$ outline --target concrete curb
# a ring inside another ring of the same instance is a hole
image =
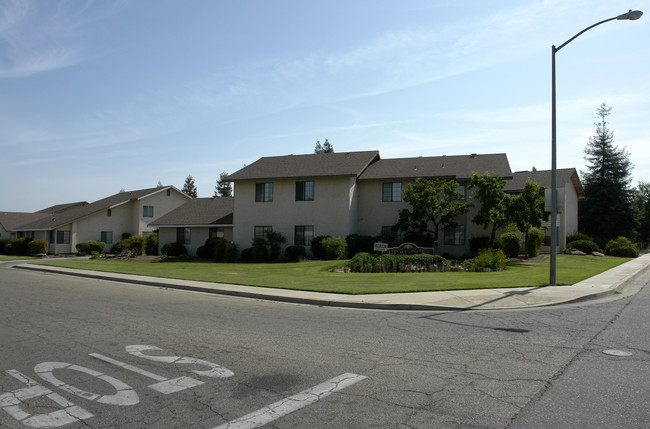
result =
[[[584,302],[603,298],[625,290],[630,283],[650,269],[650,254],[647,254],[593,277],[571,286],[553,286],[522,288],[483,289],[460,291],[423,292],[400,294],[363,295],[349,295],[301,291],[172,279],[159,279],[150,277],[36,265],[21,263],[15,264],[14,268],[47,273],[89,278],[162,288],[183,290],[272,301],[331,307],[383,310],[438,311],[504,310],[511,309],[532,308]],[[446,305],[435,301],[461,301],[464,305]],[[510,304],[503,303],[504,300],[516,301]]]

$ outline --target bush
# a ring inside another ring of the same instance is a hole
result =
[[[159,237],[158,232],[152,232],[146,237],[145,244],[145,254],[149,255],[153,255],[157,256],[158,254]]]
[[[449,261],[438,255],[421,254],[415,255],[390,255],[392,254],[376,255],[362,252],[357,254],[351,259],[346,267],[352,272],[367,273],[392,273],[415,272],[430,272],[445,271],[449,265]]]
[[[126,240],[132,237],[132,234],[128,232],[123,232],[121,238],[122,240]]]
[[[569,244],[574,242],[577,241],[594,241],[592,237],[585,233],[581,232],[575,232],[575,233],[567,235],[566,242],[568,248]],[[570,246],[573,247],[575,246]]]
[[[216,262],[224,262],[231,263],[236,262],[238,254],[237,247],[235,243],[222,239],[223,241],[218,243],[213,252],[213,257]]]
[[[503,233],[500,238],[503,244],[503,250],[506,256],[510,258],[515,258],[519,255],[520,251],[520,239],[517,233],[511,232]]]
[[[11,248],[7,249],[6,246],[11,243],[12,239],[10,238],[0,238],[0,254],[2,254],[7,255]]]
[[[271,231],[267,231],[265,234],[266,243],[268,248],[268,256],[270,260],[274,261],[281,256],[281,252],[282,244],[286,242],[286,238],[279,232]]]
[[[322,245],[322,241],[331,236],[326,235],[324,236],[319,236],[313,237],[311,243],[310,250],[316,259],[326,260],[326,255],[325,250]]]
[[[29,242],[28,245],[28,251],[30,255],[47,253],[49,244],[47,241],[42,239],[37,239],[39,240],[34,240]]]
[[[358,253],[364,252],[371,253],[373,249],[376,238],[368,235],[350,234],[345,238],[346,244],[347,242],[348,257],[352,257]]]
[[[288,261],[295,262],[300,260],[306,258],[306,249],[302,246],[288,246],[285,250],[285,256]]]
[[[575,249],[583,252],[587,254],[591,254],[593,252],[597,252],[600,250],[595,242],[590,240],[578,239],[580,240],[575,240],[567,244],[567,248]]]
[[[86,255],[90,255],[94,251],[100,253],[105,249],[106,243],[99,241],[87,241],[76,244],[76,248],[79,253]]]
[[[638,257],[638,251],[636,245],[625,237],[621,236],[616,239],[611,240],[606,244],[605,249],[605,254],[612,256],[629,257]]]
[[[346,242],[343,238],[337,237],[326,237],[322,242],[322,246],[324,250],[325,256],[324,260],[334,260],[341,259],[344,254],[346,246]]]
[[[187,254],[187,248],[182,244],[174,242],[170,242],[172,243],[167,243],[163,246],[161,250],[161,254],[164,254],[168,256],[175,256],[177,257],[183,254]]]
[[[110,252],[116,254],[127,254],[130,256],[139,256],[144,254],[145,244],[145,238],[141,236],[130,236],[132,237],[115,242],[112,246]]]
[[[500,270],[504,269],[506,264],[507,260],[506,256],[502,250],[498,249],[485,248],[480,250],[472,265],[472,271],[484,271],[485,269],[496,270]]]
[[[539,255],[540,248],[544,242],[544,238],[545,236],[544,232],[537,228],[531,228],[528,233],[528,239],[526,244],[528,257],[534,257]]]
[[[473,255],[478,255],[479,251],[484,248],[488,248],[489,237],[487,236],[481,236],[477,237],[473,237],[469,239],[469,243],[470,249]]]
[[[92,251],[91,254],[91,259],[98,259],[100,257],[100,253],[96,251]]]
[[[29,254],[28,243],[33,240],[30,238],[20,237],[22,238],[18,238],[11,240],[10,247],[13,255],[20,255],[25,256]]]

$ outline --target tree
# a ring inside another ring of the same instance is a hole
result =
[[[320,141],[317,141],[314,151],[315,154],[329,153],[333,153],[334,149],[327,139],[326,139],[324,143],[321,145]]]
[[[194,179],[193,178],[191,174],[185,179],[185,182],[182,189],[183,193],[193,198],[197,198],[197,190]]]
[[[639,239],[643,244],[645,248],[650,241],[650,182],[640,181],[637,189],[634,190],[636,210],[638,219],[638,233]]]
[[[213,197],[232,197],[233,193],[231,183],[226,180],[228,173],[224,171],[220,174],[220,178],[218,179],[215,187],[215,191]]]
[[[414,183],[410,183],[404,192],[404,201],[411,205],[411,210],[403,209],[399,211],[399,218],[396,228],[405,231],[412,229],[422,232],[429,232],[433,234],[434,243],[438,238],[440,227],[457,226],[456,219],[468,211],[473,204],[464,200],[464,195],[456,189],[460,186],[456,181],[439,179],[433,180],[418,178]]]
[[[491,176],[488,174],[480,175],[474,172],[469,185],[470,189],[477,189],[476,195],[480,203],[480,207],[477,213],[473,218],[473,222],[482,226],[485,230],[491,226],[489,243],[490,247],[494,243],[496,231],[510,223],[512,218],[510,210],[512,203],[512,198],[503,192],[506,182],[501,176]]]
[[[629,186],[631,179],[631,170],[633,166],[629,159],[629,154],[624,148],[620,149],[613,144],[613,132],[607,128],[606,117],[610,115],[611,108],[603,103],[597,110],[596,134],[590,137],[584,152],[588,171],[583,173],[583,182],[586,198],[579,203],[579,225],[581,230],[593,237],[602,248],[606,242],[619,236],[633,237],[636,227],[636,220],[632,211],[632,198]]]
[[[526,253],[528,257],[528,245],[529,231],[533,228],[541,227],[543,220],[547,220],[549,213],[544,211],[545,203],[545,195],[544,188],[532,180],[528,179],[521,194],[513,198],[511,206],[511,214],[512,218],[520,232],[524,233]]]

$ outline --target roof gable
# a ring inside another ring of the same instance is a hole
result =
[[[512,181],[507,181],[504,192],[517,193],[522,191],[528,179],[532,180],[546,188],[552,187],[552,170],[540,170],[538,171],[526,171],[514,172]],[[576,169],[574,168],[567,168],[565,169],[557,169],[556,177],[558,186],[563,187],[566,183],[571,182],[574,187],[579,198],[585,197],[585,193]]]
[[[306,178],[331,177],[357,177],[374,161],[379,159],[379,151],[364,151],[361,152],[333,153],[263,157],[229,176],[227,180],[234,182],[241,181]]]
[[[428,157],[385,159],[379,160],[368,167],[360,177],[359,180],[412,180],[418,178],[447,178],[459,180],[470,180],[474,171],[480,174],[488,173],[498,175],[505,178],[511,178],[512,174],[506,154],[471,154],[466,155]]]
[[[32,230],[48,230],[56,228],[84,218],[103,211],[132,201],[136,201],[166,190],[172,189],[189,199],[190,197],[185,195],[173,186],[167,186],[130,191],[124,191],[86,205],[75,207],[59,213],[52,213],[45,217],[36,221],[20,226],[19,230],[31,231]]]
[[[234,197],[218,197],[214,198],[197,198],[189,201],[181,206],[162,216],[148,225],[153,226],[165,226],[170,227],[175,226],[179,227],[188,226],[232,225],[233,221],[234,201]]]

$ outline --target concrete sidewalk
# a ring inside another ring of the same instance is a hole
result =
[[[400,310],[473,310],[526,308],[562,304],[606,297],[625,290],[629,283],[650,268],[650,254],[646,254],[591,278],[570,286],[556,286],[446,291],[407,293],[360,295],[348,295],[235,285],[194,281],[149,277],[25,264],[15,264],[16,268],[44,272],[124,282],[133,284],[245,297],[258,299],[326,306],[357,308]]]

